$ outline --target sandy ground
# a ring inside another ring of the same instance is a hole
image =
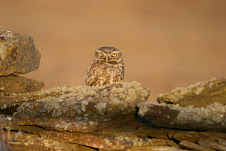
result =
[[[225,77],[226,73],[226,0],[192,0],[188,1],[182,0],[119,0],[109,1],[103,0],[99,1],[83,0],[14,0],[6,1],[0,0],[0,28],[14,32],[24,33],[33,36],[36,47],[41,53],[42,57],[39,69],[23,76],[42,81],[45,83],[45,90],[56,86],[73,85],[83,85],[87,68],[91,64],[94,54],[94,50],[102,46],[114,46],[123,52],[125,63],[125,81],[138,81],[151,90],[151,94],[150,101],[155,102],[157,96],[161,93],[168,92],[177,87],[184,87],[199,81],[211,79],[213,77]]]

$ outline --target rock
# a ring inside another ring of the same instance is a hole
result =
[[[207,147],[221,151],[226,151],[226,146],[224,146],[218,143],[216,138],[214,139],[215,138],[211,138],[203,139],[205,138],[201,138],[197,141],[198,143],[199,144],[203,146]]]
[[[15,114],[14,112],[13,120],[20,125],[37,125],[42,127],[65,131],[90,132],[97,130],[99,130],[112,125],[129,121],[133,119],[136,112],[135,106],[140,102],[146,101],[149,95],[149,90],[143,88],[140,84],[136,82],[126,83],[120,82],[122,83],[116,83],[99,87],[80,86],[78,87],[61,87],[50,90],[40,92],[39,95],[44,96],[43,98],[32,102],[26,102],[20,105]],[[46,93],[47,94],[51,94],[52,91],[61,93],[66,91],[69,93],[53,97],[47,97]]]
[[[179,142],[186,140],[187,141],[194,143],[196,143],[199,139],[203,138],[207,139],[205,138],[209,138],[209,136],[202,133],[201,133],[194,131],[189,131],[185,132],[187,131],[183,131],[181,132],[176,133],[173,135],[173,139]]]
[[[5,118],[0,117],[0,151],[11,151],[11,147],[10,147],[7,139],[5,134],[4,133],[3,129],[6,125],[6,123],[4,119]]]
[[[164,139],[158,138],[154,138],[150,140],[152,140],[152,145],[155,146],[164,146],[173,147],[180,148],[179,145],[178,145],[174,142],[172,141],[174,140]]]
[[[225,140],[223,139],[218,139],[218,144],[222,145],[226,147],[226,138]]]
[[[7,121],[9,122],[7,126],[5,126],[5,136],[11,136],[8,139],[10,147],[14,149],[15,150],[19,150],[19,151],[23,149],[28,150],[34,149],[35,150],[63,150],[67,151],[71,150],[75,151],[80,150],[88,151],[97,150],[77,144],[77,143],[82,139],[78,137],[83,135],[81,133],[65,132],[60,132],[56,131],[46,130],[42,128],[34,126],[20,126],[16,125],[11,121]],[[86,134],[85,133],[83,137],[88,138]],[[85,140],[84,138],[85,142],[89,141],[91,140]],[[80,144],[84,144],[83,142]],[[101,143],[104,141],[102,140],[103,141],[99,143]],[[87,135],[90,136],[92,135]],[[78,140],[76,139],[79,138]],[[93,143],[96,141],[92,142]]]
[[[212,137],[220,139],[219,138],[226,140],[226,133],[224,133],[213,131],[204,131],[206,132],[201,132],[201,133],[210,137],[211,138]]]
[[[98,150],[102,151],[107,150],[116,150],[133,151],[138,150],[173,151],[183,151],[184,149],[213,151],[215,149],[224,149],[225,146],[226,134],[221,132],[209,131],[199,132],[202,130],[216,130],[225,132],[225,105],[218,103],[213,103],[205,107],[195,107],[189,106],[185,107],[177,105],[163,104],[153,104],[145,102],[149,95],[149,90],[144,88],[137,82],[121,82],[99,87],[80,86],[76,87],[58,87],[48,90],[19,94],[13,94],[9,96],[0,96],[0,112],[5,119],[4,134],[10,136],[9,141],[9,145],[12,149],[17,150],[82,150],[86,151]],[[214,145],[210,146],[205,144],[214,138]],[[5,115],[10,111],[14,115]],[[186,131],[195,129],[199,131]],[[175,129],[167,129],[169,128],[177,128]]]
[[[91,148],[76,144],[72,144],[64,142],[57,141],[49,139],[44,138],[44,137],[42,138],[38,135],[36,134],[26,133],[22,131],[17,131],[19,132],[14,131],[10,131],[10,137],[8,138],[9,144],[12,149],[16,151],[31,150],[38,150],[42,151],[49,150],[57,150],[76,151],[80,150],[85,151],[95,151],[95,149],[91,149]],[[7,133],[9,132],[4,132],[6,136],[8,136]]]
[[[226,105],[224,105],[217,103],[210,104],[209,106],[205,107],[197,107],[195,108],[191,106],[186,107],[182,107],[177,105],[155,104],[147,103],[139,103],[138,105],[139,109],[138,114],[140,116],[146,120],[153,125],[160,127],[171,128],[181,129],[192,130],[211,130],[226,131],[226,120],[225,116],[226,112]]]
[[[40,54],[33,43],[33,40],[31,36],[16,33],[12,33],[8,31],[0,30],[0,76],[6,76],[12,74],[16,75],[28,73],[35,70],[39,67],[40,59],[41,55]]]
[[[0,113],[10,115],[14,113],[19,106],[20,105],[25,102],[33,102],[38,100],[42,98],[46,98],[55,97],[65,94],[72,93],[73,89],[73,87],[69,87],[65,86],[67,87],[57,87],[50,90],[40,91],[28,93],[23,93],[15,94],[15,93],[9,96],[1,95],[0,96]]]
[[[213,137],[217,137],[217,143],[221,139],[221,143],[225,137],[225,133],[213,132],[206,131],[204,132],[192,132],[179,130],[161,129],[154,128],[149,131],[140,131],[142,130],[146,130],[151,127],[148,126],[135,120],[125,122],[120,124],[114,125],[95,131],[86,133],[82,132],[59,131],[57,130],[46,129],[39,126],[23,126],[17,125],[6,116],[6,118],[8,121],[8,125],[4,126],[5,132],[10,138],[9,143],[12,148],[19,151],[23,149],[44,150],[65,150],[65,151],[73,149],[76,150],[83,150],[92,151],[92,149],[101,151],[108,150],[121,150],[125,151],[146,150],[157,150],[172,151],[172,150],[179,151],[183,151],[180,147],[176,142],[188,141],[192,140],[194,141],[203,138],[207,139]],[[167,133],[172,133],[172,138],[166,138]],[[156,138],[148,137],[152,135],[151,131]],[[197,146],[204,148],[200,145],[193,143]],[[156,135],[158,132],[165,134]],[[196,138],[191,138],[193,136]]]
[[[168,137],[168,132],[165,130],[158,129],[158,128],[149,127],[144,129],[138,130],[139,132],[147,135],[151,138],[160,138],[167,139]]]
[[[156,100],[160,103],[175,104],[179,104],[181,106],[188,106],[192,105],[194,107],[206,107],[215,102],[220,103],[224,105],[226,105],[226,78],[218,79],[213,79],[208,81],[200,82],[197,83],[186,88],[178,88],[169,93],[163,94],[160,95]]]
[[[189,142],[184,140],[185,141],[181,141],[179,144],[181,147],[186,149],[198,151],[215,151],[215,150],[205,147],[199,145],[194,143]]]
[[[180,149],[175,147],[163,146],[148,146],[144,147],[135,147],[131,149],[125,150],[128,151],[186,151],[188,150]]]
[[[48,148],[43,147],[35,145],[31,145],[28,143],[24,143],[26,144],[15,142],[11,142],[10,145],[13,150],[14,151],[53,151],[53,148],[52,150]]]
[[[43,89],[44,83],[39,81],[38,81],[23,77],[19,76],[16,76],[11,75],[4,77],[0,77],[0,94],[3,95],[11,95],[15,93],[28,93],[41,90],[42,87]]]
[[[110,150],[120,150],[131,147],[150,145],[151,143],[150,139],[146,136],[140,136],[136,134],[136,126],[137,125],[132,122],[129,122],[122,124],[115,126],[116,125],[100,130],[102,131],[97,131],[88,133],[61,131],[45,129],[35,126],[19,126],[14,124],[10,124],[6,129],[10,129],[14,132],[16,131],[25,132],[25,134],[29,133],[32,134],[36,134],[39,136],[41,136],[42,140],[51,140],[59,142],[63,142],[69,144],[79,144],[92,147],[93,148],[103,149]],[[20,143],[23,139],[23,137],[15,140]]]

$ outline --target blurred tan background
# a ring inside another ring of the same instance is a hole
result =
[[[27,34],[33,36],[35,44],[42,56],[39,69],[23,76],[45,82],[45,90],[56,86],[75,85],[83,85],[87,68],[91,64],[94,54],[94,50],[102,46],[114,46],[122,51],[125,62],[125,81],[138,81],[151,90],[151,94],[150,101],[155,102],[155,98],[161,93],[168,92],[177,87],[184,87],[197,82],[210,79],[213,77],[225,77],[226,73],[226,0],[111,0],[94,1],[90,0],[14,0],[5,1],[0,0],[0,28],[6,30]]]

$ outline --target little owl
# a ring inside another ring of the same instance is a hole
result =
[[[101,47],[95,51],[95,57],[87,72],[85,81],[85,85],[90,86],[102,86],[108,84],[115,83],[113,82],[118,82],[124,79],[124,64],[122,56],[122,53],[117,49],[113,47]]]

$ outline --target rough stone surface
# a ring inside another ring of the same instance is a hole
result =
[[[175,147],[165,146],[147,146],[145,147],[136,147],[126,150],[127,151],[187,151],[189,150],[180,149]]]
[[[0,112],[2,111],[6,112],[3,114],[11,114],[16,111],[17,107],[23,103],[26,102],[35,102],[42,99],[47,100],[51,99],[62,100],[61,98],[68,96],[68,98],[75,99],[80,99],[91,96],[102,98],[102,97],[106,99],[108,97],[114,100],[114,102],[117,102],[117,99],[113,99],[117,97],[122,100],[121,102],[127,103],[131,105],[133,103],[129,103],[131,98],[132,102],[135,102],[135,106],[139,101],[146,101],[149,95],[149,90],[143,88],[140,84],[136,82],[132,82],[131,84],[132,88],[128,87],[127,88],[128,92],[127,90],[124,94],[122,87],[120,89],[120,85],[122,86],[122,84],[118,83],[119,84],[114,84],[115,88],[111,90],[113,93],[110,92],[108,86],[99,87],[77,86],[78,87],[71,86],[57,87],[47,90],[45,90],[34,92],[22,94],[13,94],[9,96],[1,96],[0,94]],[[136,92],[135,91],[141,95],[142,96],[136,96],[134,92]],[[135,101],[136,97],[140,97],[137,100],[136,99]],[[129,95],[124,95],[127,93]],[[72,97],[69,96],[72,95]],[[135,97],[132,96],[135,95]],[[109,91],[110,93],[107,92]]]
[[[225,119],[226,111],[226,105],[224,105],[217,103],[210,104],[209,106],[205,107],[197,107],[195,108],[191,106],[185,107],[178,106],[174,105],[158,104],[144,103],[140,103],[139,105],[138,103],[139,110],[138,114],[142,117],[147,120],[152,124],[159,127],[172,128],[182,129],[193,130],[211,130],[226,131],[226,117]]]
[[[196,142],[199,142],[197,143],[203,146],[204,146],[217,150],[221,151],[225,151],[226,150],[226,146],[222,145],[218,143],[218,139],[214,138],[210,138],[204,139],[206,138],[201,138]]]
[[[122,82],[100,87],[89,87],[85,86],[75,87],[58,87],[48,90],[19,94],[4,95],[0,96],[0,114],[5,114],[0,116],[0,125],[2,129],[0,138],[9,138],[3,142],[3,149],[10,148],[20,151],[46,150],[87,151],[97,150],[102,151],[108,150],[112,151],[116,150],[129,151],[144,151],[148,150],[153,151],[170,151],[203,150],[209,151],[218,150],[225,150],[226,139],[225,126],[225,114],[226,110],[225,105],[218,102],[209,104],[203,107],[186,106],[182,106],[170,104],[164,104],[156,105],[145,102],[149,95],[149,90],[144,88],[138,82],[125,83]],[[3,118],[4,124],[1,124]]]
[[[20,131],[11,131],[9,137],[7,130],[4,135],[5,135],[10,143],[9,144],[12,149],[12,150],[19,151],[35,150],[36,151],[41,150],[39,151],[46,150],[56,150],[77,151],[95,151],[95,150],[88,147],[82,146],[82,145],[67,143],[53,140],[42,137],[42,139],[39,135],[35,134],[27,133]]]
[[[58,130],[63,130],[83,132],[88,132],[104,128],[113,124],[122,123],[133,119],[136,111],[135,106],[140,102],[146,101],[149,95],[149,91],[136,82],[129,83],[116,83],[100,87],[92,87],[86,86],[72,87],[68,88],[72,93],[64,94],[59,96],[53,97],[46,97],[33,102],[28,102],[24,103],[19,107],[14,115],[13,120],[21,125],[38,125],[43,127],[50,128]],[[62,89],[66,89],[64,86],[63,88],[58,88],[62,93]],[[40,95],[45,95],[46,91],[40,93]],[[58,91],[55,88],[54,91]],[[51,93],[51,89],[48,93]]]
[[[183,148],[191,150],[200,151],[215,151],[215,150],[205,147],[202,146],[194,143],[189,142],[185,140],[183,141],[181,141],[180,144]]]
[[[222,139],[219,139],[217,140],[218,144],[222,145],[226,147],[226,140]]]
[[[139,125],[136,120],[132,122],[128,122],[124,124],[120,124],[116,126],[111,126],[100,131],[97,131],[89,133],[74,132],[50,130],[41,128],[42,127],[30,126],[19,126],[11,123],[7,128],[8,131],[8,129],[13,130],[13,132],[17,131],[22,132],[27,132],[24,134],[37,134],[37,136],[40,136],[42,140],[51,140],[59,142],[63,142],[69,144],[78,144],[92,147],[93,148],[103,149],[110,150],[108,149],[115,150],[121,150],[132,147],[139,146],[144,146],[149,145],[151,144],[151,140],[146,136],[148,135],[140,135],[136,131],[137,125]],[[24,139],[16,139],[20,142]]]
[[[6,76],[12,74],[16,75],[28,73],[35,70],[39,67],[40,59],[41,55],[40,54],[33,43],[33,40],[31,36],[17,33],[12,33],[8,31],[0,30],[0,76]]]
[[[8,126],[5,121],[5,118],[2,118],[0,115],[0,151],[11,151],[11,147],[9,145],[8,139],[7,138],[5,134],[4,135],[5,132],[3,130],[4,127]]]
[[[217,102],[226,105],[226,78],[218,79],[213,78],[212,80],[201,82],[199,82],[186,88],[177,88],[171,92],[170,93],[162,94],[156,100],[160,103],[179,104],[181,106],[188,106],[192,105],[194,107],[204,107],[208,106],[213,103]]]
[[[34,80],[27,78],[19,76],[9,75],[11,76],[1,77],[0,78],[0,95],[4,95],[8,96],[13,94],[16,93],[16,94],[21,93],[27,93],[42,90],[40,89],[44,87],[44,83],[39,81]]]
[[[147,151],[184,151],[187,149],[203,149],[207,150],[212,151],[210,144],[201,143],[202,143],[198,140],[204,139],[206,140],[216,138],[214,141],[223,146],[222,144],[226,139],[226,134],[224,133],[209,131],[200,132],[194,131],[187,131],[158,128],[154,128],[147,125],[139,122],[135,120],[115,125],[110,126],[97,131],[86,133],[80,132],[76,132],[62,131],[46,129],[41,127],[33,126],[23,126],[17,125],[6,116],[5,118],[6,120],[4,126],[4,132],[3,132],[6,137],[10,136],[8,141],[11,148],[15,150],[23,151],[38,150],[62,150],[69,151],[73,150],[78,151],[82,150],[87,151],[98,150],[102,151],[107,150],[115,151],[113,150],[132,151]],[[164,137],[169,135],[169,134],[173,137]],[[161,133],[159,135],[156,133]]]
[[[210,137],[210,135],[203,133],[202,132],[198,133],[195,131],[186,131],[188,132],[181,131],[183,132],[178,132],[173,135],[173,139],[180,142],[183,141],[188,141],[194,143],[196,143],[199,139],[204,138],[205,138],[205,139]]]

